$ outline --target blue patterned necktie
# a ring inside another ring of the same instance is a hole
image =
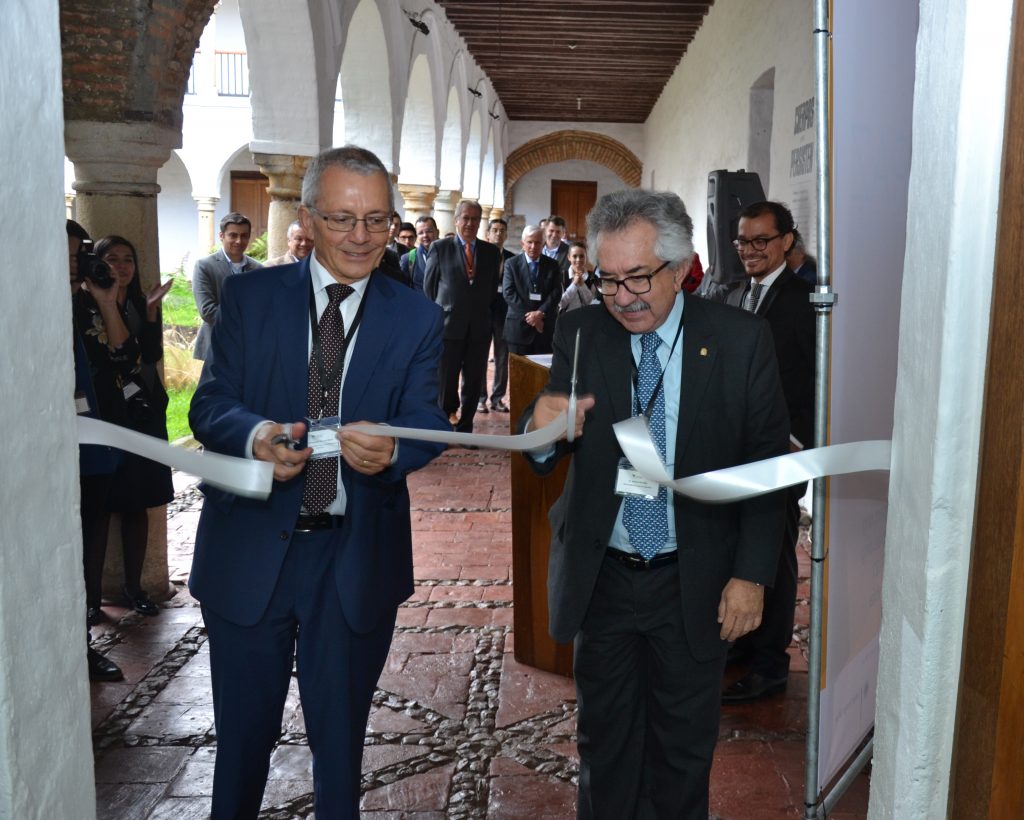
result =
[[[656,498],[651,499],[635,496],[627,496],[624,508],[623,521],[629,535],[632,547],[646,560],[650,560],[664,547],[668,539],[667,492],[666,487],[660,487]],[[651,332],[641,336],[642,348],[634,407],[639,406],[641,412],[646,408],[661,374],[661,367],[656,353],[661,341],[657,333]],[[666,427],[664,393],[663,388],[658,394],[650,412],[649,425],[651,435],[663,461],[666,459]]]

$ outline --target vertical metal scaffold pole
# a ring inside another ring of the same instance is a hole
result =
[[[836,298],[831,287],[831,141],[830,137],[831,39],[829,0],[814,0],[814,52],[816,105],[815,128],[816,149],[817,237],[818,269],[816,290],[810,296],[815,312],[816,352],[814,445],[823,446],[828,443],[831,314]],[[818,478],[813,481],[813,514],[808,676],[808,709],[805,780],[805,819],[812,820],[818,816],[817,776],[819,752],[820,686],[822,663],[822,640],[825,544],[826,478]]]

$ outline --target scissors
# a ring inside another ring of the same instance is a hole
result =
[[[575,436],[575,423],[577,399],[577,385],[578,363],[580,347],[580,328],[576,331],[572,373],[571,371],[569,401],[567,411],[567,419],[566,442],[573,443]]]

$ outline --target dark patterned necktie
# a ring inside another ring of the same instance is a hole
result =
[[[655,498],[649,499],[637,496],[628,496],[624,503],[623,522],[629,535],[631,545],[644,559],[649,560],[663,549],[668,539],[667,490],[662,486]],[[640,408],[646,408],[661,375],[661,367],[656,353],[662,341],[655,331],[642,335],[641,342],[642,346],[636,391],[636,399]],[[664,390],[660,389],[650,412],[649,423],[651,435],[663,461],[666,457],[666,427]]]
[[[342,284],[331,284],[326,287],[329,303],[319,318],[318,327],[324,374],[330,374],[338,362],[339,356],[344,356],[344,344],[345,330],[340,310],[341,303],[354,292],[352,287]],[[306,477],[303,496],[303,508],[311,515],[320,515],[337,497],[339,458],[335,456],[309,460],[305,472]],[[309,360],[307,411],[309,417],[315,419],[322,415],[335,416],[339,407],[341,383],[344,369],[343,362],[335,380],[324,388],[320,383],[320,371],[315,360],[315,355],[311,355]]]
[[[751,287],[745,296],[742,307],[749,312],[755,313],[760,299],[760,295],[765,286],[761,283],[752,283]]]

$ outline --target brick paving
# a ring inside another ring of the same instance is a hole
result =
[[[575,749],[576,697],[570,680],[521,665],[513,658],[509,462],[508,453],[452,449],[411,478],[416,592],[399,612],[392,648],[376,693],[367,732],[363,768],[362,817],[383,820],[433,820],[441,818],[573,818],[578,761]],[[127,679],[122,683],[91,684],[98,817],[189,820],[208,816],[216,742],[209,688],[209,657],[199,609],[184,587],[201,498],[188,476],[175,476],[179,495],[169,509],[168,534],[172,579],[178,592],[157,618],[145,618],[112,605],[104,607],[108,621],[94,630],[95,646],[121,665]],[[787,693],[757,704],[725,708],[712,781],[712,815],[733,820],[766,820],[803,817],[803,752],[807,682],[805,652],[807,607],[803,604],[792,653],[793,668]],[[294,680],[275,752],[261,818],[313,818],[311,760]],[[867,779],[863,774],[830,817],[850,819],[866,817]],[[507,432],[507,414],[477,415],[479,432]],[[801,550],[801,593],[806,603],[808,558]]]

